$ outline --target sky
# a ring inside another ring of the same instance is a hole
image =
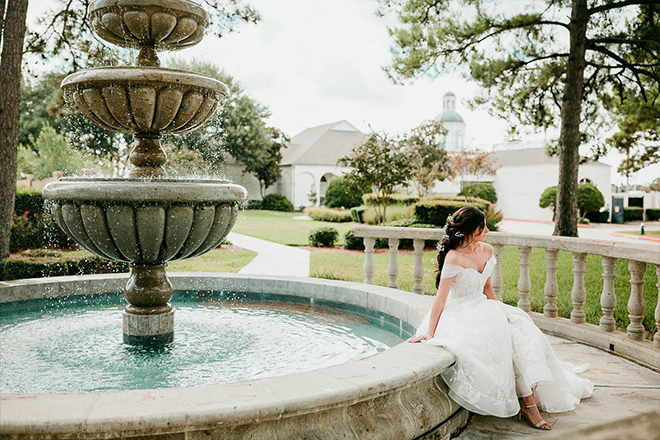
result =
[[[249,0],[263,18],[257,25],[241,25],[238,30],[219,39],[210,34],[196,47],[161,55],[165,63],[168,57],[204,60],[217,65],[241,83],[248,95],[269,108],[272,114],[267,123],[281,129],[291,137],[310,127],[346,120],[364,132],[371,129],[399,135],[442,112],[442,96],[450,90],[457,95],[457,110],[464,118],[466,125],[465,143],[467,147],[478,147],[487,151],[506,138],[507,122],[489,116],[485,111],[469,110],[467,101],[478,94],[479,87],[456,72],[433,78],[421,78],[411,84],[395,85],[381,68],[391,62],[390,43],[387,27],[397,25],[394,17],[376,17],[377,2],[370,0]],[[631,176],[631,183],[648,183],[660,175],[660,166],[656,165]],[[622,155],[611,154],[601,161],[612,165],[612,184],[625,183],[625,179],[615,172]],[[30,0],[28,23],[32,23],[50,2],[46,0]],[[523,140],[543,140],[544,134],[526,135]]]

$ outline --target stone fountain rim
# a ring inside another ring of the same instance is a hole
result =
[[[66,200],[83,202],[90,201],[135,203],[166,202],[196,202],[205,203],[214,202],[229,203],[247,201],[247,191],[242,186],[221,181],[188,179],[189,180],[167,179],[106,179],[84,178],[63,178],[45,185],[42,192],[44,199]]]
[[[360,424],[367,402],[386,402],[377,404],[391,410],[396,407],[400,417],[388,417],[389,423],[379,423],[374,430],[399,430],[402,423],[416,437],[440,425],[452,430],[467,422],[467,412],[451,401],[437,384],[438,376],[455,361],[453,354],[443,348],[405,342],[373,356],[327,368],[282,376],[239,382],[193,387],[94,393],[44,394],[2,394],[3,417],[0,421],[0,434],[18,436],[65,435],[69,438],[96,438],[103,435],[154,436],[203,430],[226,429],[233,433],[233,427],[250,426],[253,422],[265,424],[287,438],[298,438],[300,425],[316,431],[333,428],[322,418],[316,420],[316,414],[331,414],[330,420]],[[222,286],[222,290],[279,293],[338,301],[369,308],[389,314],[416,326],[433,303],[433,298],[384,287],[339,281],[303,278],[211,273],[201,274],[175,273],[170,276],[175,289],[207,289]],[[66,284],[82,283],[87,293],[101,293],[115,290],[125,282],[126,274],[113,274],[12,281],[0,286],[0,301],[17,301],[12,289],[35,298],[75,294],[76,288]],[[412,423],[410,401],[416,401]],[[290,422],[279,428],[280,420]]]
[[[159,0],[158,4],[154,4],[154,0],[96,0],[90,5],[88,14],[91,16],[92,14],[101,9],[108,8],[118,8],[136,6],[138,7],[157,6],[163,9],[173,9],[185,12],[201,18],[206,21],[205,22],[206,27],[210,22],[209,14],[200,6],[194,2],[187,0]]]
[[[221,94],[225,99],[230,96],[229,88],[219,80],[203,74],[175,69],[156,67],[116,66],[118,67],[104,67],[88,69],[73,73],[62,79],[61,89],[80,86],[85,87],[92,83],[106,83],[110,84],[125,83],[132,83],[137,85],[145,83],[153,84],[158,83],[162,88],[174,85],[189,86],[203,88]]]

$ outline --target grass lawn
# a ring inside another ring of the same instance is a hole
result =
[[[660,239],[660,230],[645,230],[645,236],[655,237],[659,237]],[[635,230],[633,231],[618,231],[616,232],[620,234],[637,235],[641,235],[639,230]]]
[[[304,215],[301,213],[289,213],[273,211],[255,210],[244,210],[239,213],[237,222],[232,231],[242,234],[267,240],[286,245],[295,246],[308,246],[308,234],[314,230],[323,227],[331,227],[336,229],[339,234],[339,244],[343,244],[343,238],[346,233],[357,225],[353,223],[339,223],[304,220],[295,220],[292,218]]]
[[[168,262],[167,272],[215,272],[236,273],[253,259],[258,253],[245,250],[238,251],[222,246],[222,249],[215,249],[203,255],[190,259]]]

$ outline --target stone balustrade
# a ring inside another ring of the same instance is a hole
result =
[[[504,280],[502,276],[502,257],[505,246],[517,246],[519,256],[518,307],[528,312],[542,330],[570,338],[629,357],[655,369],[660,369],[660,332],[656,332],[651,342],[645,339],[645,330],[642,324],[646,305],[643,294],[644,276],[648,265],[655,265],[660,280],[660,250],[658,246],[565,237],[524,235],[490,232],[485,240],[493,246],[496,262],[491,281],[496,295],[500,300]],[[444,234],[440,229],[360,226],[355,228],[355,236],[363,238],[365,246],[364,283],[374,284],[375,265],[373,257],[376,238],[387,238],[389,243],[389,287],[397,288],[398,271],[397,256],[400,239],[413,239],[415,261],[412,275],[414,282],[413,293],[424,294],[423,281],[424,273],[422,259],[425,240],[440,240]],[[600,301],[602,314],[599,325],[586,324],[584,306],[586,299],[585,277],[586,271],[586,259],[589,254],[602,256],[603,288]],[[630,273],[630,297],[627,305],[630,322],[625,333],[616,330],[613,314],[616,304],[615,283],[615,270],[619,259],[627,260]],[[574,280],[571,295],[573,308],[569,319],[559,318],[557,305],[558,289],[557,278],[559,251],[572,252]],[[529,297],[532,287],[530,273],[532,248],[545,248],[546,278],[544,287],[545,303],[542,314],[532,312]],[[657,285],[659,298],[654,317],[658,328],[660,328],[660,281]]]

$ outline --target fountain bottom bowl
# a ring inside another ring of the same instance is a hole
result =
[[[283,376],[237,382],[178,388],[59,394],[3,393],[0,397],[0,438],[151,438],[155,439],[192,438],[242,439],[247,438],[284,438],[411,439],[449,435],[466,425],[469,414],[448,397],[446,388],[440,376],[455,360],[452,354],[441,348],[405,342],[372,356],[342,364]],[[383,287],[338,281],[304,278],[283,278],[220,274],[195,274],[173,273],[170,277],[175,290],[250,292],[256,295],[296,297],[298,302],[308,302],[350,311],[359,309],[371,315],[372,319],[405,335],[421,322],[434,299]],[[0,302],[14,302],[38,298],[52,298],[83,294],[118,292],[126,281],[126,274],[115,274],[14,281],[0,284]]]

